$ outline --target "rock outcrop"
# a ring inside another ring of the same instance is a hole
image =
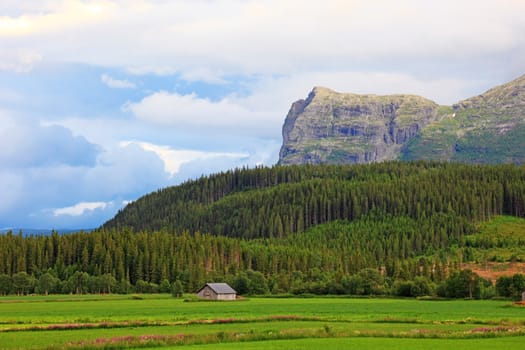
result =
[[[440,118],[439,107],[436,103],[418,96],[408,95],[379,96],[373,95],[341,94],[326,88],[315,87],[306,100],[299,100],[293,104],[286,118],[283,128],[283,145],[280,152],[280,164],[323,163],[365,163],[397,159],[403,146],[417,135],[422,128]]]
[[[408,160],[445,160],[478,163],[523,163],[525,159],[525,75],[513,81],[492,89],[481,95],[459,102],[452,106],[440,106],[427,98],[411,95],[395,95],[385,96],[338,93],[327,88],[315,87],[306,99],[293,103],[283,126],[283,143],[280,153],[279,164],[366,163],[397,159]]]

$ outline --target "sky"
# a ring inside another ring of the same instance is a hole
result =
[[[205,175],[238,167],[276,164],[282,139],[281,127],[292,102],[306,97],[314,86],[325,86],[341,92],[386,94],[410,93],[424,96],[442,104],[452,104],[525,74],[525,0],[322,0],[136,0],[0,0],[0,228],[85,229],[98,227],[130,202],[147,193]]]

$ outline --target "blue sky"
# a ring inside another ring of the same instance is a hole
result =
[[[240,166],[271,165],[277,161],[283,121],[292,102],[305,97],[314,86],[326,86],[342,92],[387,94],[412,92],[448,105],[525,74],[525,2],[517,0],[436,1],[424,0],[328,0],[324,1],[274,0],[141,0],[137,1],[109,0],[1,0],[0,9],[0,228],[96,228],[129,202],[146,193],[203,175]]]

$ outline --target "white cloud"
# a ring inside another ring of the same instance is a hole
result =
[[[208,83],[213,84],[220,84],[220,85],[229,83],[223,78],[221,72],[216,72],[211,70],[207,68],[197,68],[199,69],[190,70],[182,72],[181,77],[183,80],[192,82],[195,81],[199,81]]]
[[[199,1],[190,0],[168,1],[98,1],[62,0],[42,13],[1,17],[0,38],[4,37],[14,47],[33,47],[51,61],[80,62],[95,65],[125,67],[136,71],[179,72],[190,79],[219,80],[225,75],[238,74],[286,74],[317,70],[346,71],[355,66],[381,64],[387,61],[424,62],[433,61],[440,65],[467,61],[483,73],[482,65],[488,55],[508,56],[516,47],[521,49],[514,53],[524,57],[525,27],[521,14],[525,12],[525,2],[510,0],[445,0],[437,2],[410,0],[391,1],[383,0],[327,0],[322,2],[295,0],[271,0],[265,1],[247,0]]]
[[[27,73],[33,70],[34,66],[39,63],[42,59],[42,55],[36,52],[28,50],[22,50],[16,49],[12,50],[4,49],[0,49],[0,71],[6,71],[18,73]]]
[[[219,158],[247,158],[250,154],[242,153],[212,152],[207,152],[191,150],[176,150],[166,146],[157,145],[145,142],[126,141],[121,143],[121,147],[126,147],[132,144],[138,145],[143,149],[155,153],[164,163],[164,168],[167,173],[173,176],[179,172],[182,165],[188,163],[199,161],[204,161]]]
[[[185,124],[218,126],[223,125],[225,121],[229,123],[235,123],[239,121],[249,112],[225,99],[217,102],[213,102],[206,98],[200,98],[194,93],[187,95],[181,95],[177,93],[171,93],[164,91],[159,91],[146,97],[138,103],[129,103],[123,108],[128,109],[139,119],[162,124],[170,124],[174,125]]]
[[[274,116],[273,106],[269,105],[264,109],[250,109],[250,105],[243,105],[240,99],[234,96],[226,97],[218,101],[212,101],[206,98],[200,98],[194,93],[187,95],[181,95],[177,93],[171,93],[164,91],[159,91],[148,96],[136,103],[129,103],[123,108],[132,112],[138,119],[159,124],[173,125],[179,127],[198,127],[215,130],[220,129],[238,130],[249,128],[258,128],[264,133],[267,129],[267,124]]]
[[[99,209],[104,209],[109,204],[105,202],[81,202],[71,206],[70,206],[53,210],[54,216],[60,216],[64,215],[75,216],[80,216],[84,214],[89,211],[93,211]]]
[[[100,152],[101,147],[85,140],[81,135],[74,136],[70,130],[64,126],[54,125],[41,126],[37,121],[16,119],[8,113],[0,111],[0,135],[5,142],[5,147],[0,148],[0,158],[2,165],[0,172],[0,226],[37,227],[54,227],[87,228],[97,226],[114,215],[121,206],[124,199],[135,198],[169,184],[169,175],[164,172],[164,164],[158,156],[135,145],[124,148],[112,146],[110,142],[104,145],[104,151]],[[95,126],[100,130],[108,126],[103,119]],[[70,203],[80,203],[71,207]],[[106,203],[105,207],[99,203]]]
[[[102,74],[104,75],[101,75],[101,81],[106,85],[111,88],[120,89],[132,89],[137,88],[135,84],[127,80],[123,80],[115,79],[110,76],[106,74]]]
[[[5,143],[0,149],[0,162],[4,168],[27,168],[65,165],[77,167],[93,166],[96,162],[96,158],[100,151],[98,146],[87,141],[84,137],[74,136],[69,129],[56,125],[42,126],[37,122],[20,118],[16,119],[10,115],[0,111],[0,138]]]
[[[17,16],[0,16],[0,37],[22,37],[62,31],[95,23],[109,19],[111,14],[115,14],[115,4],[111,1],[95,1],[63,0],[58,1],[53,4],[48,2],[44,6],[40,5],[45,12],[32,12],[28,14],[24,13]],[[40,7],[37,3],[35,7]]]
[[[65,165],[10,169],[0,169],[0,191],[2,198],[0,205],[0,226],[37,227],[56,227],[85,228],[94,227],[111,218],[121,206],[124,199],[133,199],[162,187],[169,185],[169,177],[164,171],[164,164],[156,154],[144,150],[137,146],[131,145],[125,148],[108,149],[98,157],[98,162],[90,167],[75,167]],[[104,202],[107,206],[97,205]],[[81,203],[73,206],[69,203]]]

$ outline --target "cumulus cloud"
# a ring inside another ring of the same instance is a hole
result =
[[[33,11],[23,13],[11,16],[0,16],[0,37],[21,37],[59,31],[79,27],[106,19],[110,11],[115,9],[115,4],[110,1],[92,1],[68,0],[64,0],[53,3],[45,1],[41,5],[36,4],[32,7]],[[21,6],[17,9],[27,11],[29,8]],[[39,9],[43,12],[35,12],[34,9]]]
[[[0,13],[4,16],[11,16],[13,17],[32,14],[40,14],[49,12],[53,9],[53,5],[56,5],[57,1],[55,0],[41,0],[37,2],[30,0],[3,0],[0,3]]]
[[[170,174],[166,173],[163,160],[155,153],[144,149],[136,144],[122,147],[108,143],[102,147],[89,141],[82,136],[74,135],[70,129],[60,125],[42,125],[37,121],[21,117],[16,118],[6,111],[0,111],[0,137],[4,143],[0,150],[0,191],[2,198],[0,202],[0,226],[73,228],[78,227],[94,227],[113,216],[117,210],[123,206],[123,201],[136,198],[147,193],[170,184]],[[105,128],[98,123],[98,129]]]
[[[157,145],[145,142],[140,142],[126,141],[121,143],[121,147],[126,147],[132,144],[138,145],[143,149],[155,153],[164,163],[164,169],[171,177],[178,173],[180,170],[181,165],[197,161],[208,161],[214,159],[219,159],[223,160],[224,158],[239,159],[245,159],[250,155],[245,153],[210,152],[197,151],[193,150],[178,150],[165,146]]]
[[[104,209],[109,204],[105,202],[81,202],[71,206],[60,208],[53,210],[54,216],[63,216],[61,215],[77,216],[84,215],[85,212],[89,211],[93,211],[97,209]]]
[[[366,0],[309,2],[298,0],[243,1],[239,0],[205,1],[182,0],[172,2],[144,0],[132,3],[121,1],[90,1],[71,0],[58,2],[44,13],[2,17],[0,37],[17,38],[8,42],[15,47],[35,46],[49,60],[81,62],[89,64],[132,68],[136,71],[180,72],[190,79],[221,80],[224,74],[287,74],[315,69],[332,70],[348,69],[348,65],[371,65],[394,60],[417,62],[432,60],[441,64],[468,60],[470,64],[482,64],[482,55],[507,55],[525,43],[525,30],[521,14],[525,12],[525,3],[511,0],[470,0],[460,1],[446,0],[438,2],[403,0],[394,2],[385,0],[371,1]],[[77,40],[63,40],[65,31]],[[523,57],[523,49],[516,53]]]
[[[114,213],[126,205],[121,201],[109,201],[107,202],[80,202],[72,206],[54,209],[44,209],[37,212],[31,216],[33,220],[47,223],[45,227],[50,227],[58,229],[90,229],[97,228],[103,222],[112,217]]]
[[[5,168],[19,168],[66,165],[71,166],[92,166],[96,163],[96,158],[100,150],[98,146],[87,141],[84,137],[78,136],[73,136],[70,130],[58,125],[48,126],[41,126],[40,124],[23,120],[15,120],[8,116],[0,116],[0,137],[3,141],[3,145],[0,149],[0,163]]]
[[[113,78],[107,74],[103,74],[102,76],[101,74],[101,81],[106,85],[111,88],[120,89],[132,89],[137,88],[135,84],[127,80],[121,80]]]
[[[41,227],[93,227],[112,217],[121,206],[124,200],[135,199],[140,196],[170,184],[170,176],[164,172],[164,162],[154,153],[135,146],[109,148],[98,154],[95,164],[81,167],[66,164],[54,165],[43,163],[37,166],[33,164],[29,167],[8,168],[4,166],[0,172],[0,190],[2,194],[0,205],[0,226]]]
[[[91,198],[88,200],[105,201],[112,200],[116,198],[134,199],[134,198],[170,184],[169,180],[169,176],[164,169],[164,163],[155,153],[147,151],[136,145],[130,145],[127,147],[121,147],[116,145],[99,156],[97,166],[93,168],[82,176],[83,186],[82,191],[79,195],[79,198]]]
[[[130,103],[125,106],[125,109],[130,111],[138,118],[144,120],[162,124],[181,125],[206,126],[215,128],[220,127],[242,126],[244,125],[263,121],[266,116],[264,112],[249,110],[227,97],[217,101],[212,101],[207,98],[200,98],[195,93],[184,95],[163,91],[159,91],[148,96],[137,103]]]

